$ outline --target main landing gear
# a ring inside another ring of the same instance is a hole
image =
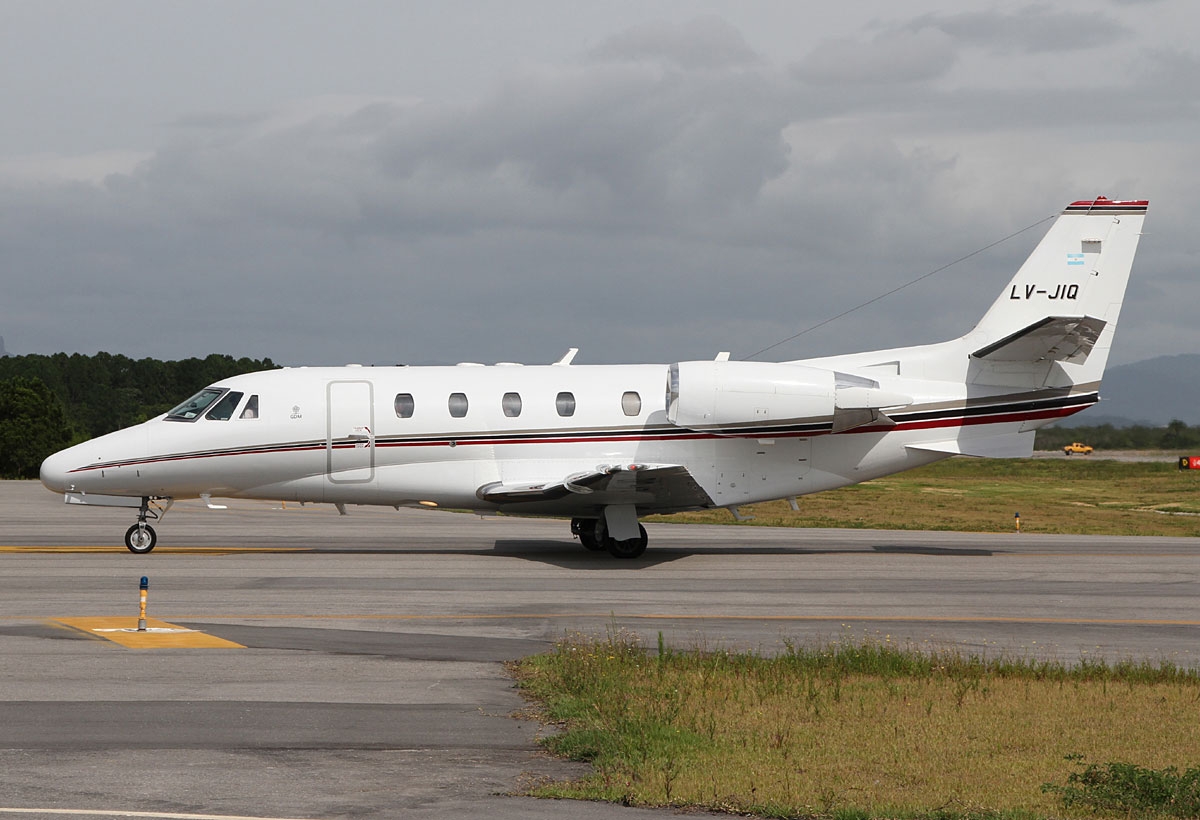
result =
[[[571,533],[578,537],[582,545],[589,551],[606,551],[615,558],[630,559],[640,557],[645,551],[649,540],[645,528],[638,524],[639,537],[625,540],[618,540],[608,535],[604,517],[598,519],[574,518],[571,522]]]
[[[161,514],[157,509],[150,506],[151,498],[143,497],[141,505],[139,509],[137,522],[128,529],[125,534],[125,545],[132,552],[136,554],[147,554],[153,550],[157,542],[157,536],[153,527],[148,523],[146,519],[159,520],[164,515],[174,501],[168,500],[167,505],[161,508]]]

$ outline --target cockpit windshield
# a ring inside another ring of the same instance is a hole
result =
[[[242,392],[232,391],[227,394],[218,402],[213,407],[206,415],[206,419],[226,421],[230,419],[241,400],[243,396]]]
[[[197,418],[222,395],[227,391],[223,389],[208,387],[199,392],[167,413],[166,420],[181,421],[193,421]]]

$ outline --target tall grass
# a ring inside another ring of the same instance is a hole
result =
[[[567,638],[549,654],[528,659],[514,668],[523,691],[543,705],[547,719],[561,727],[545,741],[553,753],[591,762],[595,773],[579,781],[544,785],[535,793],[654,806],[685,806],[779,817],[1043,817],[1058,813],[1081,815],[1098,809],[1078,801],[1065,807],[1045,784],[1062,782],[1068,775],[1066,756],[1084,754],[1090,759],[1132,761],[1139,766],[1167,768],[1200,757],[1195,722],[1200,710],[1200,674],[1168,664],[1088,662],[1078,665],[1014,658],[983,659],[951,652],[926,654],[875,642],[808,647],[790,646],[776,658],[749,653],[646,651],[634,636],[616,632],[603,640]]]

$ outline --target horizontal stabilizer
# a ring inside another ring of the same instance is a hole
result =
[[[597,504],[609,505],[618,503],[652,505],[680,509],[712,505],[712,501],[684,466],[676,465],[614,465],[598,467],[594,470],[570,475],[562,479],[536,483],[516,483],[494,482],[480,487],[475,493],[480,500],[496,504],[555,501],[573,494],[584,495],[597,494]]]
[[[1033,452],[1035,431],[1031,431],[994,436],[955,439],[906,445],[909,449],[948,454],[992,458],[1029,458]]]
[[[1103,320],[1088,316],[1078,317],[1060,317],[1051,316],[1042,319],[1009,336],[972,353],[972,357],[991,361],[1022,362],[1063,361],[1076,364],[1085,362],[1106,324]]]

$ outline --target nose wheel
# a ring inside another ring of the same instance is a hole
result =
[[[139,521],[128,529],[125,534],[125,544],[130,551],[136,554],[146,554],[153,550],[157,541],[156,533],[153,527],[143,521]]]
[[[132,552],[136,554],[146,554],[153,550],[157,542],[157,536],[155,530],[147,521],[149,519],[160,520],[173,503],[173,499],[166,499],[166,506],[156,503],[152,509],[150,497],[143,497],[138,514],[137,522],[128,529],[125,534],[125,545]]]

